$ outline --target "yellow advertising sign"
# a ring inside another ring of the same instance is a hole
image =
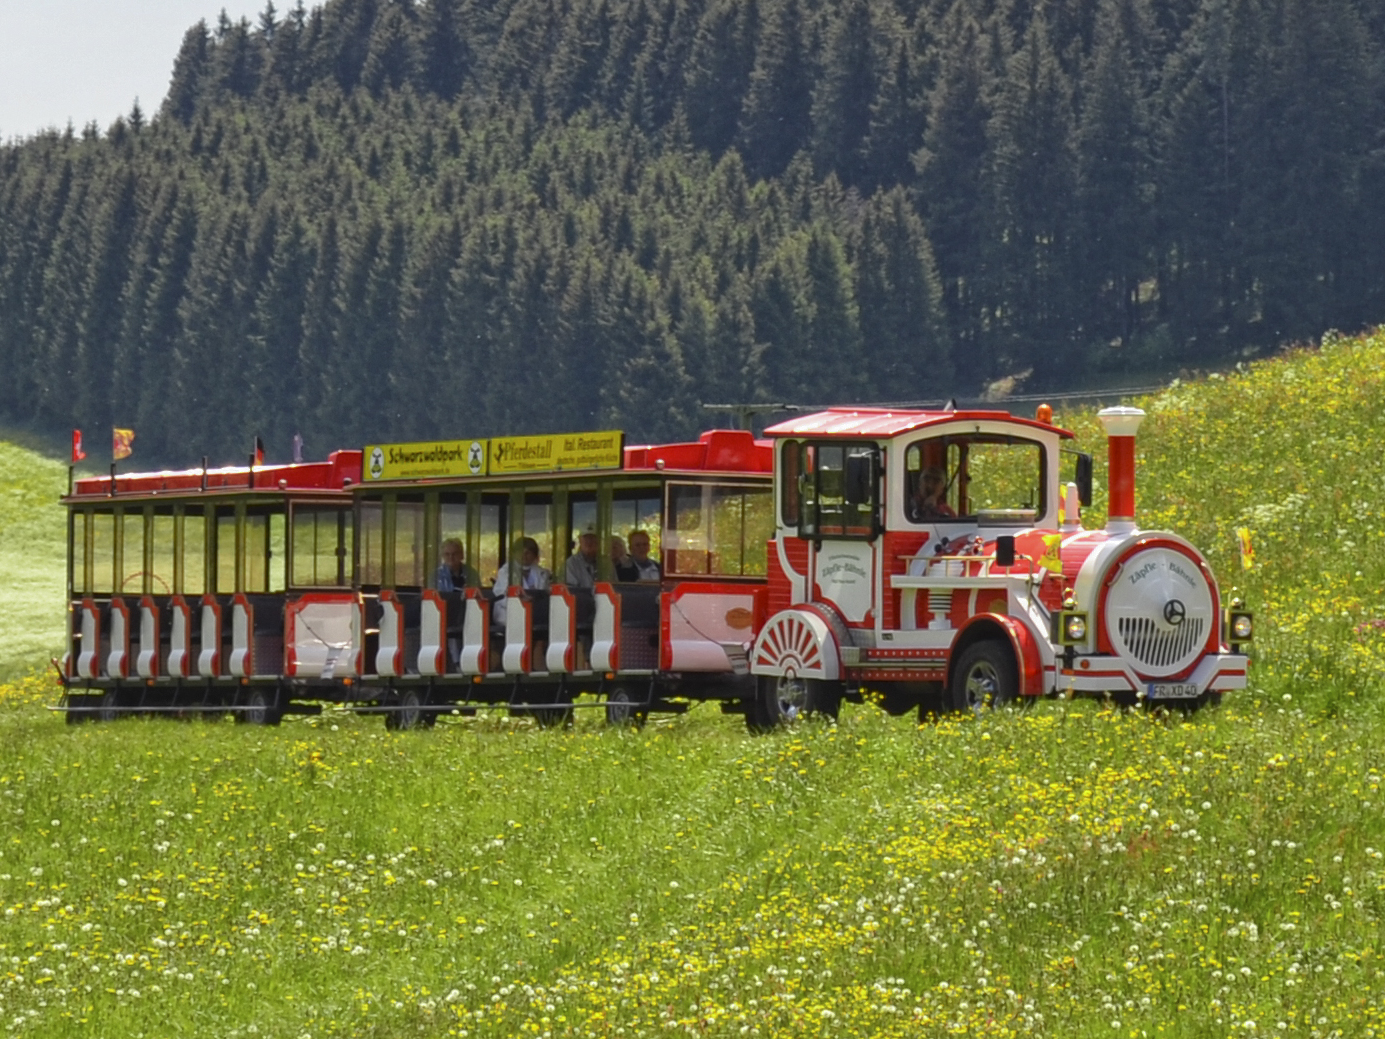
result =
[[[1063,572],[1061,553],[1061,544],[1062,538],[1061,534],[1046,534],[1042,536],[1045,550],[1038,563],[1041,567],[1061,576]]]
[[[419,478],[485,476],[488,453],[486,440],[462,440],[458,441],[438,441],[385,445],[368,445],[363,449],[362,482]]]
[[[587,469],[620,469],[623,464],[623,434],[620,430],[585,433],[499,438],[489,440],[489,473],[493,475],[515,473],[532,473]]]

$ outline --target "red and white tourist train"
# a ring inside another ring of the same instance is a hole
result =
[[[1071,451],[1045,405],[1034,420],[988,410],[829,409],[772,426],[760,440],[745,431],[711,430],[694,443],[626,447],[619,432],[392,445],[336,452],[326,461],[78,479],[70,496],[69,651],[62,664],[68,720],[146,712],[234,712],[241,721],[267,723],[334,704],[381,714],[392,728],[431,724],[441,713],[496,707],[552,724],[582,706],[601,707],[616,724],[710,700],[762,730],[806,712],[836,715],[842,701],[876,700],[892,713],[975,709],[1040,695],[1106,694],[1126,702],[1200,704],[1245,685],[1252,616],[1223,599],[1202,553],[1177,534],[1139,530],[1135,521],[1134,440],[1143,412],[1117,407],[1100,413],[1109,437],[1109,518],[1104,529],[1084,530],[1079,510],[1091,500],[1091,457]]]

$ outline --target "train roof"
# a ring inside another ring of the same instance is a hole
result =
[[[306,493],[341,492],[360,479],[362,453],[358,450],[340,450],[332,453],[326,461],[286,464],[268,464],[256,466],[252,469],[248,466],[229,466],[216,468],[177,470],[82,477],[74,482],[72,493],[64,500],[73,501],[100,498],[135,496],[242,493],[253,491],[279,492],[288,491]]]
[[[659,445],[626,446],[624,450],[624,467],[625,471],[652,470],[670,470],[699,472],[773,473],[772,443],[755,439],[748,430],[719,430],[704,431],[696,442]]]
[[[1075,435],[1067,430],[1039,420],[1015,416],[1006,411],[973,409],[957,410],[925,410],[858,407],[834,407],[815,413],[798,416],[767,428],[764,435],[771,437],[856,438],[889,438],[931,426],[962,421],[1001,422],[1039,430],[1071,439]]]

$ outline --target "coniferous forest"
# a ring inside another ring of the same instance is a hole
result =
[[[100,127],[44,133],[0,149],[0,421],[36,428],[134,426],[142,461],[239,460],[257,433],[280,459],[297,431],[313,456],[370,441],[619,426],[637,438],[680,438],[712,423],[699,402],[911,400],[974,395],[988,379],[1031,370],[1028,386],[1060,388],[1086,376],[1220,363],[1278,343],[1385,321],[1385,5],[1368,0],[334,0],[188,30],[161,106]]]

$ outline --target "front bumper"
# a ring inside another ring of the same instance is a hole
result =
[[[1112,656],[1090,656],[1078,658],[1071,669],[1059,666],[1056,675],[1056,691],[1060,694],[1119,693],[1147,696],[1153,701],[1164,698],[1151,693],[1151,686],[1169,689],[1180,687],[1169,699],[1187,700],[1210,692],[1221,692],[1244,688],[1247,684],[1248,657],[1244,654],[1227,652],[1204,656],[1189,675],[1180,679],[1152,679],[1140,676],[1123,658]]]

